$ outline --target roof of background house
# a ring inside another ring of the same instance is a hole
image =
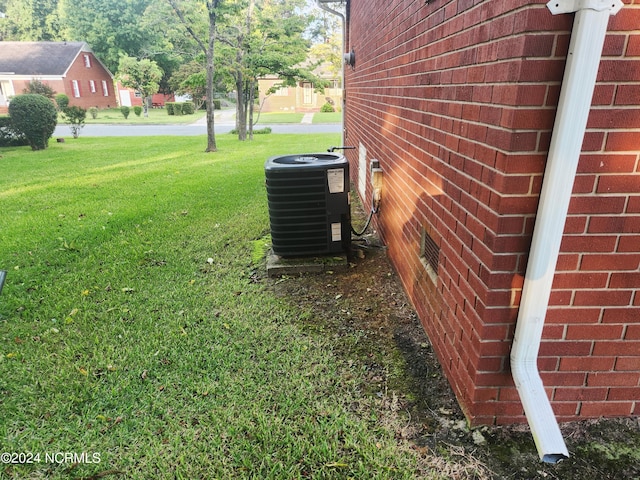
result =
[[[85,42],[15,42],[1,41],[0,46],[0,72],[10,72],[17,75],[41,76],[63,76],[69,68],[76,57],[82,52],[90,52],[91,50]]]

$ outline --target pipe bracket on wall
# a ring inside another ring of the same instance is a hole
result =
[[[624,5],[622,0],[551,0],[546,4],[550,12],[555,15],[558,14],[571,13],[579,10],[588,9],[596,11],[601,11],[610,10],[610,15],[615,15]]]

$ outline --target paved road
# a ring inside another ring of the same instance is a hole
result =
[[[173,125],[106,125],[93,124],[85,125],[81,132],[80,136],[139,136],[172,135],[184,136],[195,135],[206,135],[206,126],[201,124]],[[273,133],[279,134],[286,133],[300,134],[305,133],[341,133],[341,124],[286,124],[264,125],[260,124],[257,128],[271,127]],[[68,125],[60,125],[55,130],[54,137],[71,137],[71,132]],[[222,134],[227,133],[235,127],[231,124],[215,124],[215,134]]]

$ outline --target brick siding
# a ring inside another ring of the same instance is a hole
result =
[[[67,73],[65,80],[65,93],[70,97],[70,105],[76,105],[85,108],[95,107],[102,108],[115,108],[117,105],[113,80],[107,72],[97,60],[92,53],[81,52]],[[80,98],[74,97],[73,87],[70,83],[74,80],[78,81],[80,89]],[[90,59],[90,67],[85,66],[83,55],[89,55]],[[108,91],[106,97],[102,83],[103,79],[106,82]],[[91,92],[90,83],[93,79],[95,83],[95,92]]]
[[[86,109],[91,107],[106,108],[117,108],[116,94],[113,80],[110,75],[91,52],[81,52],[69,69],[63,79],[46,79],[41,81],[49,86],[57,93],[65,93],[70,99],[69,105],[82,107]],[[13,80],[13,87],[16,95],[21,94],[28,85],[29,80]],[[80,97],[75,97],[72,83],[73,79],[78,82]],[[83,55],[89,55],[90,67],[85,66]],[[104,94],[103,81],[107,83],[107,95]],[[94,81],[95,92],[91,91],[90,81]],[[0,110],[0,114],[9,112],[7,108]]]
[[[378,159],[384,172],[383,202],[376,225],[463,409],[473,424],[523,422],[523,411],[509,371],[509,356],[534,222],[574,15],[551,15],[542,1],[463,0],[350,0],[347,51],[355,50],[356,67],[346,69],[345,144],[364,147],[348,152],[354,182],[369,169],[358,171],[358,152],[366,151],[367,160]],[[640,399],[640,26],[640,1],[625,1],[625,8],[611,19],[569,211],[540,350],[539,368],[560,421],[591,417],[638,414]],[[424,232],[440,247],[438,272],[435,283],[419,258]],[[365,203],[371,194],[368,180]]]

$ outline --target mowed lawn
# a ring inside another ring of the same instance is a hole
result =
[[[93,138],[81,137],[36,153],[26,148],[0,148],[0,269],[9,271],[0,300],[0,452],[23,453],[0,466],[0,478],[254,479],[339,478],[413,478],[419,466],[415,453],[397,441],[375,398],[369,398],[357,389],[363,378],[355,378],[328,338],[303,329],[298,318],[312,319],[314,313],[273,294],[263,272],[265,262],[253,254],[255,242],[269,234],[263,164],[270,155],[323,150],[339,141],[336,135],[265,135],[241,144],[231,135],[218,137],[219,153],[206,154],[204,137]]]

